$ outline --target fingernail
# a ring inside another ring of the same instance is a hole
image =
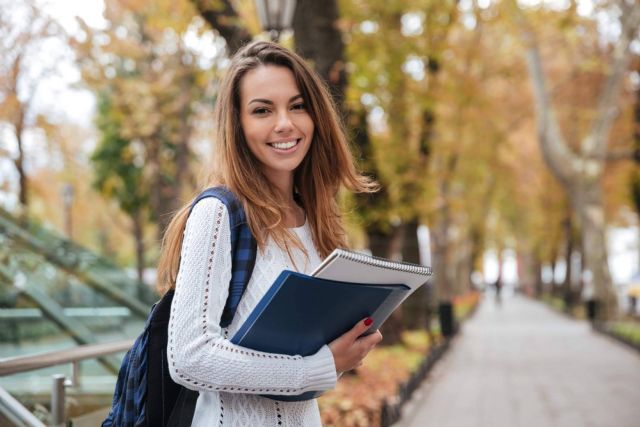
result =
[[[364,322],[365,326],[369,326],[373,323],[373,319],[369,317],[367,318],[366,318]]]

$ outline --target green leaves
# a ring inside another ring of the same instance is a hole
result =
[[[106,197],[116,199],[123,210],[132,216],[147,207],[149,200],[149,186],[144,183],[144,160],[137,158],[131,141],[122,137],[122,119],[113,109],[112,96],[104,92],[99,95],[98,113],[96,121],[97,128],[101,133],[100,141],[91,159],[94,166],[95,175],[94,186]]]
[[[125,212],[140,219],[139,214],[144,212],[144,217],[157,225],[159,239],[172,213],[179,206],[184,185],[190,185],[191,142],[200,114],[210,112],[216,70],[212,63],[216,46],[208,45],[216,41],[211,32],[207,34],[202,21],[191,3],[186,0],[153,2],[108,0],[105,15],[109,25],[103,30],[83,26],[87,37],[74,43],[86,84],[98,94],[99,106],[96,124],[100,132],[100,143],[92,157],[96,172],[95,186],[106,196],[115,199]]]

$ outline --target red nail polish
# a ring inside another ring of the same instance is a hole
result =
[[[372,320],[369,316],[368,318],[366,318],[364,322],[365,326],[370,326],[373,322],[373,318]]]

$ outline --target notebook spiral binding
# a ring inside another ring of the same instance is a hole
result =
[[[337,256],[356,262],[368,265],[376,266],[393,270],[413,273],[421,275],[430,276],[432,275],[432,271],[431,267],[417,265],[412,263],[397,261],[390,261],[386,259],[341,249],[337,250]]]

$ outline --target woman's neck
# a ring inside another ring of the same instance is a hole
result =
[[[295,201],[293,197],[293,192],[294,182],[292,173],[286,174],[280,174],[276,175],[272,174],[266,177],[279,195],[282,201],[290,208],[296,205]]]
[[[299,227],[305,224],[305,212],[295,201],[293,193],[293,174],[282,175],[268,177],[270,182],[286,206],[285,211],[285,216],[284,221],[287,228]]]

